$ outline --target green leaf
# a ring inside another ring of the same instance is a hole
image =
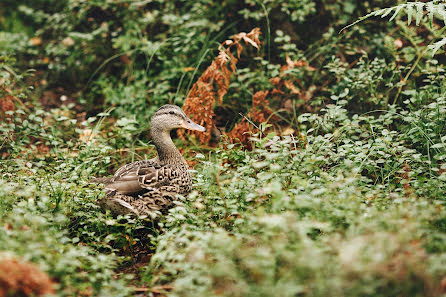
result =
[[[442,143],[439,143],[432,145],[431,148],[443,148],[446,146]]]
[[[428,2],[430,3],[427,3],[427,11],[429,11],[429,23],[431,28],[432,28],[434,12],[435,12],[436,8],[432,2]]]
[[[381,18],[384,18],[385,17],[391,13],[394,7],[389,7],[391,8],[384,9],[386,10],[384,14],[382,14]]]
[[[411,3],[407,4],[407,8],[408,20],[408,25],[410,25],[412,20],[413,10],[413,5],[414,4]]]
[[[444,4],[440,4],[439,6],[438,4],[437,10],[438,14],[442,17],[445,27],[446,25],[446,15],[445,6]]]
[[[367,18],[374,15],[377,16],[384,14],[387,10],[387,8],[383,8],[385,9],[381,9],[371,13],[365,16],[364,18]]]
[[[389,20],[390,21],[391,21],[396,17],[403,7],[403,5],[399,5],[401,6],[397,6],[393,15]]]
[[[424,3],[421,3],[417,2],[416,5],[417,12],[416,13],[416,25],[418,26],[420,22],[423,15],[423,9]]]
[[[446,37],[441,40],[433,44],[428,46],[428,48],[432,49],[432,56],[434,56],[437,51],[443,46],[446,44]]]

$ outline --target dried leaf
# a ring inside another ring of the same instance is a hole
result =
[[[259,49],[259,46],[252,40],[248,37],[246,36],[244,36],[243,39],[245,42],[250,44],[256,48]]]
[[[37,46],[41,44],[42,43],[42,39],[39,37],[33,37],[29,39],[30,44],[34,46]]]
[[[292,81],[288,80],[285,80],[284,83],[285,87],[286,87],[292,92],[290,93],[296,94],[300,94],[300,92],[298,88],[294,85]]]

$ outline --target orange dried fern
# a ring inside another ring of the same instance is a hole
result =
[[[41,271],[35,266],[33,264],[8,257],[0,261],[0,297],[15,296],[41,296],[55,293],[54,284],[47,274]]]
[[[246,148],[251,149],[251,144],[249,140],[250,135],[255,131],[255,124],[259,124],[265,122],[269,119],[275,119],[272,116],[272,111],[268,102],[282,102],[285,111],[293,111],[292,101],[296,98],[301,100],[301,105],[307,106],[308,112],[311,105],[307,104],[312,97],[316,88],[310,88],[306,91],[300,80],[295,77],[289,75],[289,70],[296,68],[305,68],[306,71],[315,71],[315,68],[311,67],[308,63],[302,60],[294,61],[286,54],[286,64],[281,66],[279,76],[269,79],[274,89],[267,91],[261,91],[254,94],[253,98],[252,107],[247,116],[234,127],[232,131],[227,134],[231,142],[240,141]],[[269,94],[269,101],[266,98]],[[277,124],[272,128],[277,128]]]
[[[3,86],[0,86],[0,119],[7,118],[6,113],[8,111],[12,111],[15,109],[14,100],[15,97],[11,95],[11,91],[7,88]]]
[[[253,124],[257,125],[261,123],[266,122],[272,113],[267,98],[269,91],[257,91],[253,96],[252,107],[246,116],[238,123],[234,127],[227,135],[232,143],[233,142],[240,141],[246,148],[251,149],[251,144],[249,138],[253,132],[257,129]],[[251,121],[252,123],[248,122]]]
[[[192,131],[178,131],[180,137],[184,138],[184,133],[195,135],[199,140],[201,144],[205,144],[209,143],[214,125],[214,116],[215,118],[214,108],[216,104],[222,104],[223,98],[228,91],[231,75],[235,72],[237,63],[243,48],[242,41],[253,46],[258,49],[260,46],[259,36],[261,33],[259,28],[254,28],[251,32],[247,33],[242,32],[233,36],[231,40],[227,40],[219,46],[219,54],[198,80],[193,86],[186,99],[183,106],[184,111],[189,115],[192,120],[206,128],[206,133],[199,133]],[[233,55],[231,51],[235,46],[237,57]]]
[[[270,94],[277,95],[282,97],[286,96],[290,98],[285,101],[283,105],[285,109],[291,111],[292,107],[291,99],[297,97],[301,103],[296,106],[298,108],[304,108],[308,112],[312,111],[309,102],[313,96],[314,92],[318,89],[316,86],[311,86],[306,89],[298,78],[288,75],[289,70],[297,68],[303,68],[307,71],[311,72],[317,70],[312,67],[305,61],[301,60],[295,61],[291,59],[287,54],[286,56],[286,64],[281,66],[280,72],[279,76],[271,78],[270,81],[274,87]]]

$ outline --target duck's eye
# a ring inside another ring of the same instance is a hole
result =
[[[187,120],[187,123],[191,123],[191,121],[189,120]]]

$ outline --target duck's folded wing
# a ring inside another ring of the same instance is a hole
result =
[[[114,177],[118,177],[122,176],[127,175],[127,173],[134,171],[141,167],[156,167],[157,162],[156,159],[150,159],[148,160],[142,160],[127,164],[121,167],[115,172]]]
[[[124,194],[132,194],[140,192],[143,190],[139,182],[139,176],[138,176],[136,171],[132,171],[130,172],[126,172],[126,175],[116,176],[115,176],[105,185],[105,189],[111,191],[115,191]]]
[[[139,183],[141,187],[145,189],[149,189],[158,188],[164,185],[175,176],[172,173],[172,169],[168,167],[156,167],[152,166],[150,167],[146,166],[142,166],[138,169],[137,174],[139,177]]]
[[[129,195],[138,193],[145,189],[149,189],[158,188],[164,185],[167,181],[173,177],[172,170],[155,163],[149,162],[135,162],[124,167],[125,170],[120,170],[124,168],[122,167],[106,185],[106,190],[115,191],[120,193]]]

